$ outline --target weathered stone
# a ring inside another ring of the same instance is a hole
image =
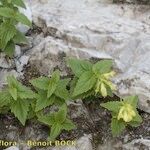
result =
[[[63,52],[67,56],[75,56],[78,58],[88,58],[93,57],[101,59],[104,58],[108,58],[113,59],[115,63],[115,67],[117,71],[117,77],[113,80],[118,86],[118,90],[116,94],[119,96],[123,96],[127,95],[136,94],[139,96],[140,100],[139,104],[140,108],[145,111],[150,112],[149,106],[150,98],[149,89],[150,74],[150,70],[149,68],[150,62],[149,58],[150,54],[150,44],[149,46],[150,34],[149,36],[150,29],[149,10],[150,12],[149,6],[142,6],[114,5],[108,4],[108,2],[102,4],[96,0],[77,0],[75,1],[71,0],[61,1],[63,0],[55,1],[47,1],[49,0],[39,1],[36,0],[31,2],[31,7],[33,15],[33,20],[35,24],[40,26],[45,25],[49,28],[56,28],[55,38],[47,36],[47,37],[42,39],[29,53],[31,62],[38,66],[39,70],[43,71],[45,73],[51,72],[53,67],[60,66],[60,60],[57,59],[59,54]]]
[[[11,69],[15,68],[15,63],[13,59],[10,59],[6,58],[6,55],[2,53],[0,53],[0,68],[5,69]]]
[[[113,0],[114,3],[121,3],[119,2],[123,3],[136,4],[142,4],[147,5],[145,4],[150,4],[150,1],[148,0]]]
[[[15,146],[11,146],[13,147],[10,147],[4,150],[19,150],[19,148]]]
[[[123,149],[126,150],[149,150],[150,148],[150,140],[146,139],[136,139],[132,141],[131,142],[124,145],[123,144]]]

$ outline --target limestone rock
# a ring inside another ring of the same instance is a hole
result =
[[[119,96],[131,95],[132,94],[137,94],[140,98],[139,107],[145,111],[150,112],[150,96],[149,92],[150,88],[150,58],[149,60],[150,52],[150,43],[149,45],[150,37],[149,33],[150,31],[150,20],[148,19],[150,11],[149,6],[127,5],[113,5],[108,2],[102,3],[96,0],[65,0],[67,1],[59,0],[54,1],[48,0],[43,0],[41,1],[35,0],[31,2],[31,8],[33,15],[33,20],[35,24],[41,27],[46,26],[51,29],[52,28],[56,29],[55,38],[48,36],[42,39],[29,53],[30,57],[30,61],[37,65],[40,70],[46,73],[51,72],[52,68],[60,65],[60,61],[58,61],[58,53],[65,53],[66,56],[75,56],[78,58],[89,58],[93,57],[101,59],[106,58],[113,59],[115,63],[115,67],[118,74],[114,81],[118,86],[118,90],[116,94]]]
[[[10,147],[4,150],[19,150],[19,148],[15,146],[11,146],[13,147]]]
[[[124,145],[123,146],[124,150],[149,150],[150,148],[150,140],[146,139],[136,139],[132,141],[131,142]]]

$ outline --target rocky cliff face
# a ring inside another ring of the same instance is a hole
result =
[[[117,95],[122,96],[134,94],[138,95],[140,99],[139,105],[141,109],[145,111],[150,112],[150,61],[149,57],[150,55],[150,43],[149,45],[150,37],[150,21],[149,16],[150,8],[149,6],[131,5],[116,5],[110,4],[110,1],[88,0],[66,0],[52,1],[46,0],[38,1],[36,0],[31,2],[30,6],[33,14],[33,20],[36,25],[46,29],[46,33],[49,30],[53,29],[54,32],[45,38],[41,38],[41,40],[34,48],[30,50],[28,54],[30,58],[30,62],[34,63],[34,61],[49,67],[44,70],[50,70],[49,66],[53,65],[51,60],[46,57],[52,54],[56,55],[60,52],[65,52],[67,56],[75,55],[76,57],[87,58],[93,57],[101,59],[109,58],[114,60],[114,66],[117,71],[117,75],[114,81],[118,87]]]
[[[29,6],[28,11],[32,11],[32,17],[35,27],[27,33],[28,38],[30,43],[29,46],[16,46],[16,51],[14,59],[7,61],[2,53],[0,56],[0,89],[5,83],[5,77],[9,74],[13,74],[20,77],[30,78],[30,75],[37,75],[37,73],[47,75],[52,72],[54,68],[59,68],[63,75],[67,75],[68,71],[64,62],[64,58],[72,56],[74,57],[86,59],[112,59],[114,62],[114,68],[117,74],[113,81],[117,85],[118,89],[115,94],[120,97],[135,94],[139,96],[139,108],[146,112],[142,116],[144,120],[143,124],[138,128],[133,131],[129,130],[122,135],[119,139],[111,139],[110,132],[108,129],[109,120],[103,120],[100,118],[109,118],[107,112],[98,108],[94,108],[95,112],[91,112],[90,109],[86,108],[82,102],[80,103],[71,104],[71,118],[75,119],[82,129],[74,132],[79,135],[85,131],[91,132],[90,125],[94,130],[94,134],[98,135],[104,143],[97,148],[97,150],[106,150],[110,149],[115,150],[120,148],[129,150],[145,148],[144,149],[149,149],[149,128],[150,118],[148,113],[150,113],[150,32],[150,6],[146,5],[136,5],[139,1],[143,4],[149,2],[148,0],[122,0],[118,0],[115,2],[128,2],[123,4],[116,4],[112,3],[112,0],[32,0],[26,0]],[[30,138],[34,138],[35,139],[47,136],[47,131],[39,130],[38,131],[37,124],[29,124],[26,128],[27,132],[25,131],[21,140],[18,134],[19,126],[9,126],[6,119],[7,128],[2,128],[1,131],[5,131],[7,129],[7,133],[1,133],[0,138],[6,137],[11,139],[14,135],[18,137],[18,141]],[[79,148],[75,147],[71,148],[74,150],[78,149],[83,150],[87,149],[92,150],[91,135],[86,135],[77,140]],[[135,3],[135,5],[128,5],[127,3]],[[92,125],[89,121],[93,120]],[[87,128],[85,123],[89,125]],[[25,146],[24,149],[28,149]],[[55,150],[61,150],[56,148]],[[67,148],[62,149],[67,150]]]

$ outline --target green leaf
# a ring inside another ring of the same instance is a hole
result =
[[[17,100],[17,89],[15,88],[9,88],[9,92],[15,101]]]
[[[94,85],[95,87],[96,79],[92,72],[88,71],[86,72],[84,72],[80,77],[77,83],[73,93],[73,97],[80,95],[83,93],[84,93],[92,89],[93,87]]]
[[[124,122],[120,120],[115,119],[117,118],[112,118],[111,124],[111,128],[113,136],[117,136],[117,135],[121,134],[121,133],[125,128],[126,126]]]
[[[123,100],[128,103],[131,104],[135,109],[137,107],[138,101],[138,96],[128,96],[123,99]]]
[[[50,115],[42,116],[38,116],[38,121],[40,121],[40,122],[45,124],[49,126],[52,126],[55,122],[54,114],[48,114]]]
[[[15,16],[15,13],[13,9],[6,7],[1,7],[0,10],[0,16],[4,17],[11,18]]]
[[[67,89],[66,88],[67,85],[70,80],[71,79],[64,79],[59,81],[54,94],[58,97],[59,97],[65,100],[69,99],[69,93]]]
[[[48,90],[49,83],[50,79],[47,77],[38,77],[40,78],[33,79],[29,82],[35,87],[42,90]]]
[[[55,71],[52,75],[52,76],[49,82],[48,89],[47,97],[49,98],[54,92],[56,89],[58,83],[60,79],[60,73],[57,71]]]
[[[138,127],[142,122],[142,117],[139,115],[137,110],[135,110],[136,114],[136,115],[131,122],[127,123],[131,126],[134,127]]]
[[[78,77],[79,77],[86,71],[91,71],[92,69],[92,64],[88,61],[76,59],[71,58],[73,59],[69,59],[68,58],[67,63],[69,66],[69,68],[70,66],[74,74]]]
[[[22,125],[26,125],[25,124],[27,117],[29,108],[29,104],[28,101],[19,99],[18,100],[13,102],[10,107],[11,108],[11,112],[14,113],[14,114],[22,124]]]
[[[4,50],[5,54],[10,57],[12,57],[15,51],[15,46],[14,42],[10,41],[9,41],[6,46]]]
[[[107,73],[111,71],[112,64],[112,60],[103,60],[101,61],[100,61],[95,64],[94,64],[92,69],[95,74],[102,74]]]
[[[137,127],[140,126],[140,122],[136,122],[132,121],[128,123],[129,125],[133,127]]]
[[[29,88],[20,84],[18,90],[18,94],[21,99],[32,99],[36,97],[35,93]]]
[[[13,76],[7,76],[7,81],[9,89],[10,88],[17,88],[18,83],[17,79]]]
[[[4,106],[7,106],[10,102],[12,99],[12,98],[8,91],[3,91],[5,90],[1,91],[0,92],[0,108]]]
[[[121,106],[121,102],[117,101],[110,101],[112,102],[102,103],[101,106],[109,110],[110,111],[117,113],[119,112]]]
[[[83,99],[91,97],[89,96],[94,96],[95,95],[95,91],[92,89],[88,91],[77,96],[71,98],[74,100],[79,99]]]
[[[62,129],[60,124],[56,123],[54,123],[51,128],[50,136],[50,140],[55,140],[55,139],[60,133]]]
[[[55,98],[56,97],[52,95],[50,98],[47,98],[47,92],[45,91],[41,91],[43,90],[39,91],[38,95],[37,96],[36,108],[35,109],[36,112],[41,110],[47,107],[48,106],[52,105],[54,102]]]
[[[27,8],[26,7],[23,1],[21,0],[11,0],[11,3],[21,7],[23,8]]]
[[[30,99],[35,98],[35,93],[29,88],[23,85],[18,81],[17,80],[14,76],[8,76],[7,79],[9,89],[12,91],[11,96],[12,94],[12,98],[13,96],[15,100],[16,95],[21,98],[22,99],[28,99],[29,98]],[[15,87],[16,91],[12,90],[13,89],[14,89]],[[15,95],[13,95],[14,93]]]
[[[13,38],[14,43],[19,44],[28,44],[28,40],[27,40],[25,35],[19,31],[17,29],[16,34]]]
[[[66,119],[64,123],[62,125],[62,129],[69,131],[76,128],[76,126],[71,120],[67,119]]]
[[[0,26],[0,43],[1,41],[0,45],[1,49],[4,49],[9,41],[13,38],[16,33],[16,29],[14,25],[13,25],[8,22],[3,22]],[[13,48],[12,43],[11,42],[11,46],[8,47],[11,48],[9,47]]]
[[[60,106],[61,106],[67,102],[65,100],[54,95],[54,104]]]
[[[64,122],[66,118],[67,114],[67,107],[65,103],[55,115],[55,121],[60,124]]]
[[[18,22],[22,22],[21,23],[26,25],[30,27],[32,26],[32,23],[30,21],[24,14],[18,12],[15,14],[15,18]]]

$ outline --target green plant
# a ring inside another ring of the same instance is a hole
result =
[[[4,106],[10,109],[13,114],[14,112],[14,114],[23,125],[25,125],[26,120],[28,115],[29,107],[31,105],[32,101],[29,99],[34,99],[35,97],[35,93],[31,90],[25,86],[24,86],[19,82],[12,76],[9,76],[7,77],[8,87],[0,92],[0,107],[3,108]]]
[[[55,71],[52,75],[50,79],[50,77],[41,77],[31,80],[30,82],[35,88],[37,92],[36,97],[36,102],[35,111],[38,117],[38,120],[43,123],[51,127],[50,139],[53,140],[60,134],[62,130],[71,130],[76,127],[75,126],[71,121],[72,120],[67,119],[67,107],[66,103],[69,99],[69,93],[65,86],[67,86],[70,79],[60,79],[60,75],[59,71]],[[46,115],[42,115],[44,114],[40,112],[46,107],[54,105],[61,107],[59,108],[61,109],[57,112]]]
[[[137,107],[138,97],[136,96],[128,96],[130,97],[125,97],[123,100],[119,101],[114,101],[101,104],[101,106],[107,109],[112,112],[112,116],[111,125],[112,133],[114,136],[118,135],[124,130],[127,125],[129,125],[133,127],[136,127],[140,125],[142,121],[142,119],[140,115],[138,114]]]
[[[23,1],[21,0],[0,0],[0,50],[1,52],[5,52],[9,57],[12,57],[15,49],[15,45],[18,44],[26,44],[28,43],[26,38],[25,35],[18,30],[17,31],[16,25],[19,23],[21,23],[31,27],[32,24],[31,23],[28,19],[24,14],[20,13],[18,7],[26,8],[25,7],[25,5]]]
[[[38,116],[38,120],[43,123],[49,126],[50,128],[51,126],[51,130],[49,139],[52,140],[53,140],[60,134],[62,130],[66,130],[68,131],[74,129],[76,127],[72,121],[71,120],[67,118],[67,107],[65,104],[61,106],[58,112],[53,113],[45,116],[41,115],[42,116]]]
[[[52,73],[51,77],[44,77],[44,76],[37,78],[31,80],[30,82],[34,88],[34,92],[29,88],[23,85],[12,76],[7,77],[8,86],[0,92],[0,113],[4,113],[10,110],[18,119],[24,126],[27,119],[36,118],[40,122],[45,124],[51,128],[50,136],[50,140],[54,140],[60,134],[62,130],[71,130],[75,128],[75,126],[72,121],[68,119],[67,114],[67,104],[68,100],[72,99],[84,98],[93,95],[97,97],[106,97],[107,95],[112,96],[112,92],[116,89],[115,85],[111,81],[111,77],[113,77],[115,73],[112,70],[112,60],[103,60],[93,64],[88,61],[73,59],[69,59],[68,63],[72,70],[75,75],[71,83],[69,78],[61,79],[60,72],[56,71]],[[113,136],[119,135],[127,125],[131,126],[136,127],[143,121],[137,110],[137,106],[138,96],[131,96],[119,101],[113,101],[101,104],[101,106],[111,111],[112,117],[111,127]],[[51,107],[59,109],[57,110],[59,111],[51,113],[47,112],[45,108],[51,108]],[[67,89],[70,84],[70,90]]]
[[[55,104],[60,105],[64,104],[69,98],[69,93],[66,87],[70,79],[60,79],[60,75],[58,71],[56,71],[52,74],[51,78],[47,77],[41,77],[34,79],[30,81],[33,86],[35,87],[37,92],[36,97],[36,104],[35,111],[37,112],[47,107],[48,106]]]
[[[79,97],[83,98],[88,96],[90,95],[94,95],[98,94],[102,96],[102,97],[106,97],[107,95],[112,96],[112,90],[113,92],[116,88],[114,84],[110,81],[111,77],[112,77],[115,75],[114,71],[111,71],[112,63],[112,61],[110,60],[103,60],[98,62],[94,64],[90,63],[89,61],[73,59],[69,59],[67,62],[70,67],[75,75],[75,77],[72,82],[71,84],[72,88],[71,86],[72,97],[76,98]]]

